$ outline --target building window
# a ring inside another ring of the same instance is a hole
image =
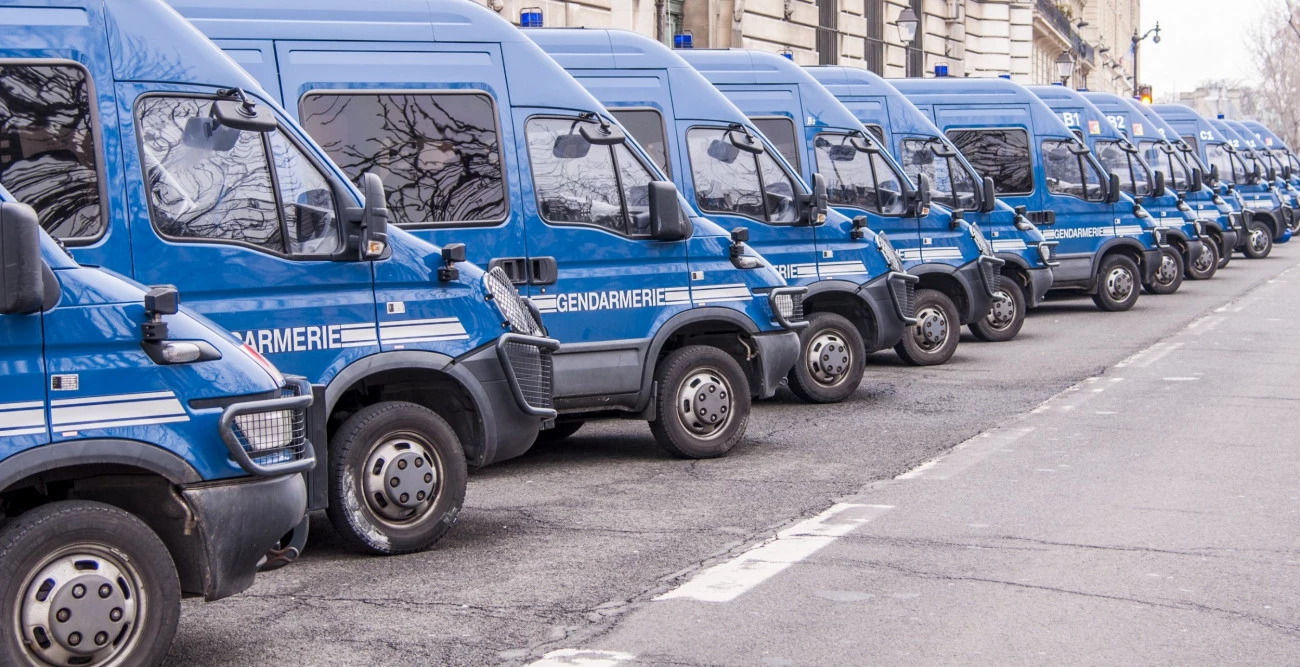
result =
[[[816,37],[816,46],[819,58],[819,64],[830,65],[838,64],[838,0],[818,0],[819,19]]]
[[[674,36],[682,32],[684,28],[683,19],[683,6],[684,0],[667,0],[664,6],[664,26],[665,32],[664,39],[664,43],[670,47],[674,46]]]
[[[884,0],[864,0],[864,14],[866,18],[865,54],[867,69],[883,77],[885,73],[884,8]]]

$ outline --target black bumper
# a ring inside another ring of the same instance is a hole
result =
[[[915,287],[920,277],[900,272],[892,272],[875,278],[859,288],[857,294],[872,312],[876,324],[873,340],[864,340],[864,346],[868,352],[891,348],[901,340],[907,326],[915,324]]]
[[[182,582],[182,588],[188,593],[200,593],[208,600],[216,600],[241,592],[253,584],[259,562],[284,534],[300,523],[306,510],[307,492],[303,475],[291,474],[274,477],[244,478],[233,482],[182,488],[181,494],[193,517],[195,539],[189,540],[194,552],[187,555],[198,560],[198,581]]]
[[[1054,281],[1054,275],[1051,268],[1045,267],[1036,269],[1030,269],[1026,271],[1029,283],[1026,295],[1028,308],[1035,308],[1040,305],[1046,293],[1051,288]]]
[[[1142,253],[1143,257],[1143,261],[1140,267],[1142,285],[1152,283],[1156,271],[1162,262],[1163,249],[1159,248],[1153,249],[1144,249]]]
[[[1000,270],[1005,261],[994,257],[981,255],[978,259],[958,268],[954,273],[967,295],[965,312],[960,313],[960,323],[964,325],[983,317],[989,310],[992,304],[992,299],[1000,278]]]
[[[478,467],[518,456],[527,451],[536,439],[544,421],[554,419],[553,394],[553,376],[550,355],[559,345],[552,339],[505,334],[493,345],[477,349],[457,359],[447,370],[473,397],[484,437],[482,451],[466,462],[471,466]]]
[[[753,335],[752,339],[758,355],[756,369],[758,375],[754,388],[759,398],[768,398],[773,395],[798,359],[800,348],[799,335],[793,331],[778,331]]]
[[[1237,247],[1240,238],[1245,235],[1239,233],[1236,229],[1221,229],[1222,246],[1220,249],[1222,253],[1231,254]]]
[[[1186,247],[1184,260],[1187,265],[1191,265],[1199,259],[1204,252],[1203,240],[1198,239],[1184,241]]]

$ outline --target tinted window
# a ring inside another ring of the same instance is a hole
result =
[[[875,138],[879,142],[883,144],[885,141],[885,133],[883,127],[875,124],[866,124],[865,127]]]
[[[671,172],[663,119],[659,112],[654,110],[611,110],[611,114],[623,125],[626,130],[642,147],[653,161],[667,174]]]
[[[818,170],[826,180],[830,204],[876,211],[888,215],[901,215],[904,211],[902,196],[902,179],[880,152],[865,152],[858,149],[849,135],[824,133],[817,136],[814,143]]]
[[[579,126],[585,123],[575,119],[533,118],[526,123],[526,132],[535,190],[542,218],[550,222],[590,224],[623,234],[627,227],[613,155],[609,147],[590,144],[579,134]]]
[[[1227,144],[1206,144],[1205,149],[1208,164],[1212,167],[1217,166],[1220,179],[1226,182],[1233,183],[1237,182],[1237,173],[1235,169],[1235,163],[1227,149]]]
[[[0,69],[0,181],[18,200],[33,206],[42,225],[52,236],[70,241],[94,239],[102,233],[105,224],[101,206],[88,76],[84,69],[71,65],[2,65]]]
[[[727,139],[728,130],[709,128],[694,128],[687,133],[688,154],[694,181],[697,202],[703,210],[742,215],[761,220],[766,219],[762,188],[756,161],[751,154],[737,148]]]
[[[504,220],[508,207],[496,114],[491,98],[485,94],[451,93],[429,94],[348,94],[308,94],[299,102],[302,125],[326,151],[332,160],[356,183],[366,171],[378,174],[386,187],[388,205],[396,223],[407,224],[492,222]]]
[[[1199,146],[1197,138],[1194,136],[1188,135],[1181,138],[1195,151],[1199,151]]]
[[[789,118],[753,118],[752,121],[759,131],[766,136],[791,165],[798,169],[800,164],[799,146],[801,145],[796,136],[795,124]]]
[[[916,181],[919,174],[926,174],[933,185],[933,200],[947,207],[974,210],[976,201],[975,184],[974,178],[956,156],[943,157],[936,154],[935,149],[943,150],[943,146],[933,140],[909,139],[901,141],[901,165],[906,175]]]
[[[1126,150],[1127,144],[1112,140],[1098,140],[1095,145],[1094,151],[1098,159],[1107,172],[1118,176],[1121,184],[1121,189],[1132,196],[1144,196],[1149,194],[1152,179],[1147,166],[1140,161],[1137,155]]]
[[[1074,152],[1071,148],[1078,145],[1071,142],[1050,140],[1042,142],[1042,154],[1044,173],[1049,193],[1072,196],[1092,201],[1103,201],[1101,182],[1102,178],[1101,173],[1093,163],[1086,158],[1087,154]]]
[[[1033,173],[1027,133],[1022,130],[998,129],[994,130],[952,130],[947,133],[948,138],[980,174],[993,179],[997,195],[1027,194],[1033,192]]]

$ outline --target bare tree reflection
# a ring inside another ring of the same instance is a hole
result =
[[[949,139],[979,173],[994,180],[997,194],[1025,194],[1033,191],[1032,163],[1030,159],[1028,137],[1025,132],[1016,130],[955,130],[948,133]]]

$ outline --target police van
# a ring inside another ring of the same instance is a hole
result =
[[[991,308],[984,318],[970,323],[971,332],[983,340],[1008,340],[1019,332],[1025,310],[1038,307],[1053,281],[1055,241],[1047,241],[1035,226],[995,196],[992,179],[980,176],[931,121],[886,80],[867,70],[840,66],[818,66],[804,68],[864,124],[897,158],[905,173],[915,180],[924,172],[934,184],[933,201],[962,214],[965,220],[978,226],[990,242],[996,257],[1004,261],[998,286]]]
[[[1284,140],[1270,129],[1257,121],[1239,121],[1245,130],[1253,133],[1258,143],[1257,149],[1267,152],[1272,158],[1280,178],[1293,200],[1293,208],[1300,208],[1294,204],[1300,202],[1300,162]],[[1292,215],[1291,226],[1293,233],[1300,230],[1300,215]]]
[[[162,661],[177,629],[182,594],[216,601],[251,587],[259,567],[273,568],[297,557],[294,549],[278,541],[304,518],[307,490],[301,474],[316,463],[304,423],[313,398],[305,380],[285,377],[255,350],[181,306],[174,286],[146,288],[105,271],[79,265],[39,226],[36,212],[0,188],[0,363],[6,371],[0,389],[0,610],[6,620],[0,634],[0,663],[7,665],[151,665]],[[56,213],[74,219],[88,212],[67,206]]]
[[[777,267],[790,283],[809,288],[803,307],[810,326],[801,331],[801,356],[788,375],[790,389],[806,401],[835,402],[850,397],[861,382],[867,353],[897,345],[910,323],[916,277],[907,274],[887,238],[859,226],[833,210],[822,220],[800,216],[798,202],[815,194],[760,131],[737,109],[673,51],[646,37],[628,31],[546,28],[523,31],[601,101],[674,180],[680,191],[718,224],[744,229],[752,246]]]
[[[1025,215],[1041,230],[1045,238],[1058,242],[1053,289],[1083,291],[1091,296],[1098,307],[1107,311],[1125,311],[1136,305],[1142,284],[1151,282],[1162,256],[1156,229],[1148,213],[1122,190],[1118,175],[1107,176],[1090,151],[1046,104],[1024,87],[1006,79],[974,79],[937,78],[893,80],[894,86],[929,117],[980,174],[993,178],[997,197],[1014,206],[1025,206]]]
[[[320,466],[308,476],[308,508],[328,510],[331,521],[348,542],[366,552],[389,554],[428,548],[453,525],[463,504],[468,464],[482,465],[523,453],[554,414],[550,355],[556,346],[506,277],[468,264],[461,246],[439,248],[386,224],[390,214],[377,176],[366,176],[362,195],[258,84],[168,6],[156,0],[61,0],[40,8],[11,8],[0,18],[0,124],[6,137],[0,182],[37,210],[42,226],[81,262],[106,267],[145,284],[176,284],[189,304],[286,370],[308,378],[315,401],[307,426]],[[289,541],[301,549],[308,525],[305,520]]]
[[[1260,135],[1241,121],[1223,118],[1221,114],[1219,120],[1236,134],[1244,148],[1242,149],[1248,158],[1259,164],[1274,195],[1282,201],[1283,222],[1291,231],[1297,228],[1296,208],[1298,204],[1297,191],[1291,183],[1290,167],[1270,150],[1266,146]],[[1288,242],[1291,234],[1284,234],[1283,242]]]
[[[1150,213],[1162,240],[1162,260],[1150,283],[1144,284],[1144,289],[1153,294],[1172,294],[1178,290],[1185,275],[1207,280],[1217,269],[1217,259],[1205,256],[1201,235],[1202,227],[1196,213],[1169,189],[1165,172],[1151,167],[1142,156],[1136,144],[1117,128],[1105,114],[1078,92],[1061,85],[1029,87],[1031,91],[1059,114],[1068,127],[1088,146],[1108,174],[1117,174],[1120,179],[1121,189]]]
[[[1225,119],[1222,113],[1216,118],[1208,119],[1211,125],[1225,136],[1232,147],[1245,163],[1247,172],[1251,176],[1246,180],[1254,180],[1247,186],[1239,189],[1243,197],[1250,201],[1253,195],[1255,203],[1260,206],[1274,205],[1275,216],[1283,230],[1280,238],[1275,238],[1275,243],[1287,243],[1291,238],[1290,228],[1294,215],[1293,202],[1288,193],[1280,189],[1279,176],[1267,156],[1255,151],[1256,144],[1253,133],[1240,126],[1234,121]]]
[[[428,3],[358,3],[339,0],[294,0],[260,5],[194,0],[174,0],[173,5],[274,93],[351,179],[375,172],[389,191],[389,210],[397,226],[429,242],[465,243],[469,258],[500,271],[532,297],[551,335],[565,344],[554,356],[555,405],[560,421],[548,437],[554,441],[576,432],[586,420],[609,417],[648,420],[656,440],[675,456],[710,457],[726,454],[744,435],[752,397],[771,397],[798,356],[804,287],[788,287],[778,272],[742,241],[697,213],[611,115],[540,48],[500,16],[470,0],[434,0]],[[819,202],[812,198],[798,203],[800,216],[821,216]]]
[[[913,184],[877,137],[869,134],[860,122],[802,68],[780,55],[749,50],[682,50],[679,54],[745,113],[807,178],[818,172],[826,179],[831,204],[848,217],[864,216],[873,230],[885,232],[901,254],[909,273],[919,276],[915,306],[917,323],[896,349],[905,360],[920,365],[943,363],[957,350],[962,325],[984,322],[998,291],[1003,260],[998,259],[980,229],[940,205],[932,204],[928,175]],[[1004,333],[1016,331],[1024,316],[1024,308],[1012,311]]]

